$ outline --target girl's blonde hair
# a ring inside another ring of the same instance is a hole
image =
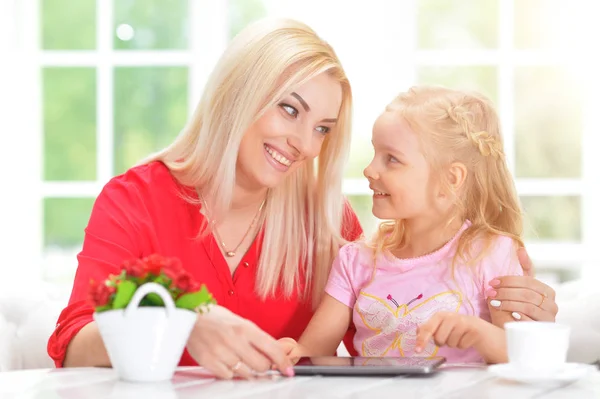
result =
[[[387,106],[386,111],[395,113],[403,118],[417,135],[423,152],[432,170],[432,176],[439,178],[444,191],[455,198],[456,211],[449,220],[448,225],[457,219],[470,221],[471,225],[466,229],[458,240],[455,261],[459,256],[468,261],[471,257],[470,250],[476,238],[484,239],[484,247],[470,262],[475,262],[483,256],[495,236],[504,235],[513,239],[517,244],[522,245],[522,214],[513,180],[506,164],[498,116],[491,101],[479,93],[459,91],[441,87],[417,86],[398,96]],[[379,251],[401,248],[407,245],[410,236],[402,219],[382,223],[375,237],[375,248]],[[456,162],[464,164],[467,170],[467,178],[458,193],[453,190],[446,172],[451,164]]]
[[[307,282],[302,298],[312,291],[315,301],[320,298],[334,257],[345,242],[341,234],[342,217],[345,208],[341,188],[343,169],[349,151],[352,98],[350,85],[340,62],[331,46],[306,25],[290,19],[265,19],[250,25],[234,38],[218,62],[208,80],[201,99],[191,119],[171,145],[148,158],[143,162],[162,161],[182,185],[195,188],[202,193],[212,218],[220,221],[230,208],[236,177],[236,164],[240,143],[247,129],[271,107],[275,106],[282,97],[319,74],[326,73],[341,84],[343,95],[338,121],[334,129],[325,138],[320,155],[315,162],[307,162],[277,187],[269,190],[265,210],[264,238],[258,265],[257,292],[263,298],[274,295],[280,286],[286,297],[292,295],[302,281]]]

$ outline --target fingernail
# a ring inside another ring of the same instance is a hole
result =
[[[500,307],[501,303],[501,301],[497,300],[491,300],[490,303],[491,306],[496,307]]]
[[[517,320],[521,320],[522,316],[518,313],[516,312],[514,312],[511,314],[514,319]]]
[[[498,293],[494,290],[488,290],[487,293],[487,297],[495,297],[497,294]]]
[[[500,280],[496,279],[494,279],[490,281],[489,284],[494,287],[499,285],[500,284]]]
[[[293,377],[295,375],[294,370],[294,368],[292,367],[287,367],[285,371],[285,375],[289,377]]]

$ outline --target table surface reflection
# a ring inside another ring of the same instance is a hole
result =
[[[122,398],[164,399],[187,398],[321,398],[386,399],[392,395],[401,399],[420,398],[499,398],[504,399],[527,398],[600,398],[600,371],[594,371],[584,378],[574,383],[529,385],[506,381],[492,375],[484,368],[448,367],[431,377],[306,377],[284,378],[277,376],[265,377],[249,381],[236,380],[230,381],[221,381],[211,378],[200,367],[187,367],[178,369],[173,379],[166,383],[128,383],[119,380],[112,369],[98,368],[48,369],[16,371],[0,373],[0,399],[26,398],[63,399]]]

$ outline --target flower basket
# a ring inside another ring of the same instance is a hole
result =
[[[95,308],[94,318],[97,324],[113,367],[121,380],[136,382],[157,382],[171,379],[177,366],[196,320],[198,310],[205,310],[215,301],[204,285],[198,290],[198,285],[182,270],[178,261],[154,255],[144,259],[125,262],[120,275],[110,277],[102,283],[91,282],[91,299]]]

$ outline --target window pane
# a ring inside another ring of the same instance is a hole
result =
[[[115,97],[114,101],[115,125],[115,139],[114,144],[116,173],[122,173],[150,153],[169,145],[183,127],[187,118],[187,98],[188,70],[184,67],[151,67],[131,68],[126,67],[115,69]]]
[[[418,70],[418,80],[420,84],[441,85],[454,89],[473,90],[480,92],[490,98],[493,102],[497,104],[497,68],[492,66],[471,66],[467,67],[420,67]]]
[[[569,42],[577,28],[578,21],[577,13],[583,15],[582,8],[590,7],[587,0],[566,1],[562,0],[520,0],[514,2],[515,33],[514,38],[516,48],[523,49],[550,49],[573,44]]]
[[[473,0],[451,1],[429,0],[418,0],[418,14],[417,18],[418,28],[418,47],[422,49],[432,49],[465,48],[473,49],[482,48],[496,48],[498,41],[498,0]]]
[[[520,177],[547,177],[564,178],[581,176],[581,148],[583,99],[579,83],[563,69],[556,67],[518,67],[515,72],[515,95],[516,175]]]
[[[528,240],[552,240],[581,241],[581,204],[580,197],[565,197],[521,197],[521,201],[525,214],[525,238]]]
[[[48,50],[86,50],[95,49],[96,45],[96,0],[42,0],[40,5],[41,9],[41,34],[42,48]]]
[[[188,47],[189,25],[188,0],[146,0],[142,1],[136,0],[115,0],[114,19],[114,48],[119,49],[184,49]]]
[[[373,158],[374,152],[371,140],[371,135],[369,131],[367,135],[353,135],[351,145],[350,156],[344,173],[344,177],[349,178],[364,178],[363,172]]]
[[[44,68],[43,73],[43,102],[44,124],[44,180],[95,180],[96,174],[96,71],[92,68]]]
[[[88,223],[94,201],[94,198],[45,198],[43,203],[44,213],[44,248],[53,247],[69,248],[76,247],[80,249],[83,241],[84,234],[84,230]]]
[[[366,238],[370,239],[376,231],[379,221],[372,213],[372,196],[368,195],[355,195],[347,197],[350,202],[353,209],[357,215],[361,223]]]
[[[232,38],[238,34],[246,25],[261,18],[266,16],[266,10],[262,0],[229,0],[229,19],[230,23],[229,30],[229,37]]]

